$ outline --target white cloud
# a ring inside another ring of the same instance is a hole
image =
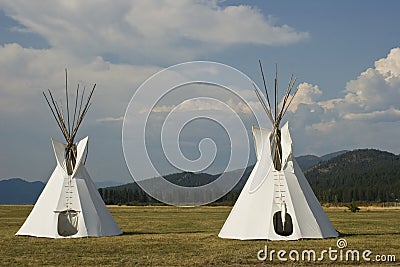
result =
[[[399,121],[400,119],[400,110],[393,107],[388,108],[390,109],[379,111],[375,111],[367,113],[349,113],[344,115],[343,117],[344,119],[353,120],[357,120],[373,122],[386,122]]]
[[[317,85],[312,85],[306,82],[302,82],[304,83],[299,84],[297,90],[298,88],[298,91],[290,106],[288,110],[295,112],[300,104],[311,105],[315,104],[318,99],[322,94],[322,92]]]
[[[100,179],[125,179],[129,177],[123,164],[120,136],[121,130],[118,123],[99,123],[120,120],[132,95],[137,87],[152,74],[158,71],[160,67],[152,67],[115,64],[104,61],[100,56],[87,60],[68,55],[65,51],[54,49],[38,49],[24,48],[17,44],[9,44],[0,47],[0,112],[0,120],[5,127],[1,127],[2,140],[1,145],[7,151],[6,158],[1,161],[0,170],[0,177],[22,177],[29,180],[46,179],[54,160],[51,147],[50,138],[63,139],[42,94],[44,89],[51,89],[57,100],[64,98],[65,77],[64,68],[68,67],[69,90],[73,96],[77,84],[90,88],[97,83],[91,107],[82,126],[79,130],[77,140],[88,133],[91,138],[91,152],[98,156],[92,158],[99,162],[92,172],[93,177]],[[109,154],[113,154],[112,167],[106,168],[97,166],[104,166],[102,162],[110,161]],[[21,168],[17,165],[22,161],[29,162],[26,168]],[[120,170],[118,174],[112,173],[113,169]]]
[[[375,68],[370,68],[359,75],[356,80],[353,80],[347,83],[344,100],[342,105],[339,105],[348,113],[353,114],[345,118],[349,119],[357,119],[376,118],[376,114],[393,114],[392,109],[399,109],[400,105],[398,101],[400,98],[400,48],[393,48],[386,58],[382,58],[375,62]],[[362,115],[364,114],[371,114],[369,115]]]
[[[118,117],[122,115],[135,89],[149,76],[161,68],[155,67],[143,67],[130,65],[114,64],[105,61],[100,57],[94,58],[90,61],[82,61],[57,50],[39,50],[22,47],[16,44],[0,45],[0,80],[7,81],[0,85],[0,111],[8,116],[19,115],[25,112],[37,111],[44,101],[41,92],[51,88],[56,98],[61,97],[65,83],[64,68],[68,67],[69,88],[74,95],[77,84],[90,88],[97,82],[97,87],[94,97],[94,108],[99,117]]]
[[[260,10],[246,5],[221,7],[217,1],[121,1],[117,3],[106,1],[43,1],[39,3],[27,1],[6,1],[0,3],[7,14],[31,31],[37,33],[46,39],[53,48],[67,51],[71,54],[88,58],[100,55],[105,55],[126,62],[135,62],[139,59],[172,61],[192,59],[196,56],[216,51],[228,46],[239,44],[284,45],[306,40],[310,35],[306,32],[299,32],[287,25],[275,25],[273,21],[264,17]]]
[[[106,122],[104,123],[111,122],[122,122],[124,117],[122,116],[118,117],[109,117],[99,118],[95,120],[98,122],[102,122],[100,123]]]
[[[344,91],[344,96],[340,98],[319,100],[323,98],[322,91],[318,86],[305,83],[299,84],[300,90],[294,101],[295,108],[291,108],[287,118],[294,129],[293,133],[297,139],[298,143],[306,143],[308,147],[303,147],[301,153],[312,153],[312,151],[323,151],[322,153],[332,152],[332,146],[338,150],[365,147],[374,147],[399,152],[400,148],[393,145],[398,143],[397,137],[394,133],[398,132],[400,117],[400,105],[398,101],[400,97],[400,48],[394,48],[388,53],[387,57],[377,60],[374,67],[369,68],[363,72],[354,80],[348,82]]]
[[[246,104],[242,102],[238,102],[232,99],[231,98],[225,101],[226,105],[230,107],[230,109],[223,105],[216,105],[213,97],[209,100],[203,99],[192,100],[194,99],[187,100],[183,102],[178,105],[161,105],[155,106],[152,110],[152,112],[157,113],[168,113],[174,110],[174,112],[179,112],[184,113],[188,112],[205,111],[215,111],[216,113],[220,112],[224,113],[225,112],[231,113],[231,109],[236,113],[251,114],[251,110]],[[259,102],[247,102],[253,110],[253,108],[258,109],[259,107]],[[139,113],[145,113],[148,111],[145,109],[139,111]]]
[[[309,126],[306,126],[306,130],[316,131],[324,133],[326,133],[330,131],[336,126],[336,121],[334,120],[329,121],[316,123],[315,123]]]
[[[24,48],[17,44],[0,45],[0,109],[2,124],[14,126],[2,129],[3,145],[10,150],[8,163],[35,159],[34,166],[48,166],[36,160],[42,158],[20,151],[37,151],[42,149],[35,147],[37,140],[48,143],[48,139],[58,130],[55,123],[49,124],[51,115],[41,94],[43,89],[52,89],[57,97],[62,97],[64,85],[64,67],[69,68],[69,83],[72,89],[79,83],[91,87],[96,81],[97,87],[85,127],[96,129],[94,137],[96,161],[107,162],[111,150],[120,151],[120,128],[116,127],[122,119],[126,107],[136,88],[161,68],[151,66],[152,61],[157,64],[174,63],[220,51],[231,46],[246,44],[257,45],[287,45],[306,40],[310,35],[306,32],[299,32],[287,25],[278,25],[270,18],[263,15],[258,9],[246,5],[224,7],[217,1],[122,1],[117,3],[106,1],[19,1],[3,0],[0,5],[4,12],[19,22],[24,28],[11,30],[40,34],[49,44],[49,49]],[[393,132],[399,132],[400,108],[400,48],[393,48],[386,57],[376,61],[374,67],[368,69],[346,85],[343,97],[332,99],[323,99],[323,88],[306,82],[299,84],[300,89],[290,108],[286,119],[290,120],[296,145],[302,149],[298,153],[332,152],[332,147],[339,149],[371,145],[400,151],[389,145],[399,143]],[[255,112],[263,112],[252,89],[245,92],[250,100],[249,105]],[[46,167],[42,171],[28,168],[21,173],[7,175],[43,177]],[[227,102],[237,113],[248,114],[248,107],[240,102]],[[159,112],[170,112],[175,106],[167,102],[153,110]],[[218,108],[199,102],[194,107],[201,110],[215,110],[221,115]],[[108,167],[110,171],[99,168],[98,173],[107,179],[113,170],[122,168]],[[146,66],[133,65],[133,62],[146,62]],[[180,106],[183,112],[194,106]],[[5,167],[4,163],[0,167],[5,174]],[[121,154],[119,163],[124,162]]]
[[[5,0],[0,2],[0,8],[21,25],[10,30],[21,32],[28,32],[40,35],[49,44],[46,49],[23,48],[20,44],[9,44],[0,47],[0,80],[5,81],[0,86],[0,117],[3,123],[18,126],[2,132],[4,140],[14,140],[12,153],[9,152],[10,162],[28,161],[32,154],[21,155],[19,151],[23,151],[27,146],[32,151],[38,150],[30,140],[44,140],[45,145],[50,137],[57,137],[59,133],[41,94],[44,89],[51,89],[58,99],[63,98],[64,78],[64,68],[68,68],[70,89],[74,89],[77,84],[88,87],[97,82],[97,88],[93,98],[93,104],[80,133],[84,134],[94,132],[93,145],[98,161],[107,161],[107,156],[112,148],[116,154],[120,153],[120,130],[118,126],[127,105],[136,88],[149,77],[161,69],[151,65],[164,65],[194,58],[223,50],[228,47],[242,44],[265,45],[288,45],[308,39],[308,33],[298,31],[286,25],[277,25],[258,10],[248,6],[240,6],[222,7],[218,1],[121,1],[117,3],[105,1],[44,1],[36,3],[30,2]],[[14,168],[10,165],[2,169],[1,175],[44,179],[43,170],[37,169],[36,173]],[[105,170],[100,168],[97,172],[103,179],[115,174],[108,171],[114,169],[122,169],[118,164],[124,160],[120,159],[116,167]],[[34,166],[48,166],[40,162],[44,158],[35,156]],[[243,112],[247,109],[241,104],[236,107]],[[15,132],[23,136],[17,143]],[[22,133],[29,133],[29,139]]]
[[[400,76],[400,59],[399,61],[400,55],[400,48],[393,48],[389,53],[387,57],[379,60],[375,62],[375,69],[377,70],[383,75],[389,78],[388,80],[390,81],[390,78]]]
[[[339,98],[323,100],[319,100],[322,96],[322,91],[318,86],[303,82],[298,86],[299,90],[289,110],[295,113],[301,104],[305,105],[307,113],[320,109],[321,114],[320,121],[329,122],[333,119],[338,119],[371,121],[391,121],[400,119],[398,112],[400,109],[400,105],[398,101],[400,97],[400,48],[393,48],[387,56],[388,57],[377,60],[374,68],[369,68],[363,72],[354,80],[348,82],[345,89],[343,98]]]
[[[157,106],[153,108],[152,112],[159,113],[167,113],[174,109],[175,107],[175,105],[160,105],[162,106]],[[147,109],[143,109],[138,112],[143,114],[146,113],[147,113]]]
[[[344,102],[344,100],[339,98],[335,99],[331,99],[323,101],[318,102],[319,105],[326,110],[330,110],[334,109],[338,105]]]

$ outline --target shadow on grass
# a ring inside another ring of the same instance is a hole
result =
[[[205,233],[209,233],[209,231],[205,231],[205,230],[203,231],[175,231],[165,232],[147,231],[133,231],[123,232],[122,236],[123,235],[160,235],[177,234],[188,234]]]
[[[400,235],[400,232],[393,232],[377,233],[340,233],[339,231],[339,237],[343,237],[358,236],[372,236],[389,235]]]

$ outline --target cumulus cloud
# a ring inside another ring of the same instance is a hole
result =
[[[374,147],[398,152],[400,148],[392,145],[398,143],[397,138],[393,133],[399,131],[400,111],[400,105],[398,101],[400,97],[400,48],[393,48],[387,56],[376,61],[373,67],[369,68],[363,72],[355,79],[347,83],[343,97],[332,99],[323,99],[323,88],[307,83],[303,83],[299,85],[300,90],[294,101],[287,118],[294,129],[293,133],[299,143],[308,143],[307,147],[302,148],[301,153],[311,153],[317,151],[331,152],[333,145],[338,149],[348,149],[364,147]]]
[[[42,95],[42,90],[51,89],[57,101],[63,101],[65,84],[64,68],[68,67],[68,75],[69,87],[72,96],[78,83],[83,87],[90,88],[97,82],[96,90],[93,96],[93,102],[83,124],[78,133],[77,139],[90,133],[91,139],[91,153],[98,155],[92,159],[99,161],[94,166],[104,166],[104,162],[109,162],[109,151],[113,151],[115,161],[106,164],[113,166],[96,168],[92,171],[92,175],[98,179],[129,179],[124,167],[122,154],[119,150],[121,145],[120,136],[121,129],[119,123],[115,123],[121,119],[131,96],[137,87],[152,74],[158,71],[159,67],[125,65],[121,64],[113,64],[100,57],[91,58],[90,60],[82,59],[56,49],[40,49],[24,48],[17,44],[7,44],[0,47],[0,112],[0,122],[8,127],[1,127],[2,140],[1,145],[6,152],[6,159],[3,152],[0,177],[22,177],[29,180],[44,180],[48,178],[47,173],[53,164],[53,159],[50,138],[63,139]],[[18,166],[20,161],[29,162],[26,169]],[[116,177],[110,170],[121,170]],[[87,162],[90,166],[92,158]]]
[[[393,107],[388,108],[390,109],[379,111],[375,111],[367,113],[349,113],[344,115],[343,117],[344,119],[353,120],[357,120],[375,122],[386,122],[399,121],[400,119],[400,110]]]
[[[326,133],[330,131],[336,126],[336,122],[335,120],[331,120],[331,121],[324,122],[314,123],[309,126],[306,126],[306,130],[311,131],[317,131],[321,133]]]
[[[298,91],[290,106],[288,110],[295,112],[300,104],[311,105],[315,104],[318,99],[322,94],[322,92],[317,85],[313,85],[306,82],[305,82],[298,84]]]
[[[37,33],[46,39],[52,47],[67,51],[72,54],[82,57],[105,56],[119,61],[128,62],[144,58],[168,61],[187,60],[210,51],[218,51],[225,47],[238,44],[282,45],[292,44],[305,40],[310,36],[308,32],[299,32],[287,25],[275,25],[273,20],[264,17],[259,9],[244,5],[221,7],[217,1],[119,1],[118,5],[108,1],[45,1],[38,3],[23,1],[5,1],[1,2],[0,6],[5,10],[7,14],[31,31]]]
[[[345,117],[348,119],[373,118],[372,114],[393,113],[391,109],[400,107],[398,100],[400,97],[400,48],[393,48],[386,58],[382,58],[375,62],[375,67],[368,69],[362,73],[354,80],[347,83],[344,100],[341,106],[347,113],[352,113],[353,115]],[[367,113],[371,114],[367,116],[361,114],[367,114]]]
[[[51,124],[51,115],[40,93],[45,89],[53,89],[58,99],[63,97],[65,67],[69,68],[69,84],[73,89],[78,84],[89,87],[97,82],[97,88],[87,122],[84,126],[96,130],[93,147],[99,166],[109,161],[107,152],[120,149],[120,129],[119,125],[129,100],[138,86],[149,77],[161,69],[158,65],[163,65],[191,59],[237,45],[288,45],[307,40],[310,35],[306,32],[300,32],[288,25],[277,25],[273,19],[265,16],[256,8],[244,5],[234,6],[224,6],[217,1],[120,1],[116,4],[108,1],[46,1],[36,2],[3,0],[0,4],[5,13],[21,24],[22,28],[13,28],[14,31],[35,33],[44,38],[50,45],[45,49],[25,48],[18,44],[9,44],[0,46],[0,106],[0,118],[5,125],[14,125],[2,130],[3,146],[8,152],[9,161],[2,159],[2,175],[43,178],[43,170],[28,168],[22,173],[11,172],[10,166],[21,160],[25,162],[31,161],[32,166],[48,166],[38,159],[52,159],[51,148],[40,157],[37,143],[48,144],[48,140],[57,130],[55,123]],[[342,96],[332,99],[326,99],[319,85],[305,82],[298,84],[299,91],[290,108],[285,119],[290,120],[295,140],[295,146],[301,148],[298,153],[332,152],[332,148],[347,149],[354,147],[373,146],[392,149],[391,145],[397,142],[392,132],[399,132],[400,108],[400,48],[393,48],[387,56],[376,61],[374,66],[366,70],[353,80],[348,82]],[[245,91],[250,101],[245,104],[234,100],[224,99],[235,112],[248,115],[249,107],[256,112],[263,112],[252,89]],[[221,111],[202,101],[185,107],[181,105],[179,112],[186,112],[191,109]],[[153,109],[154,113],[169,113],[175,106],[168,102]],[[114,174],[113,170],[124,168],[111,166],[106,170],[99,168],[98,173],[102,179]],[[35,157],[31,154],[21,155],[21,151],[35,151]],[[124,163],[120,154],[119,163]]]
[[[380,59],[375,62],[375,67],[369,68],[363,72],[354,80],[348,82],[344,91],[343,98],[327,99],[320,100],[324,96],[318,85],[314,85],[304,82],[298,85],[299,90],[289,110],[292,112],[314,112],[318,109],[321,114],[322,125],[337,119],[358,120],[375,122],[380,121],[391,121],[400,119],[398,112],[400,109],[400,105],[398,101],[400,97],[400,48],[393,48],[385,58]],[[303,110],[298,108],[302,105],[306,106]]]
[[[287,45],[306,40],[310,34],[306,32],[300,32],[287,25],[278,25],[271,19],[263,15],[260,10],[249,6],[223,6],[217,1],[121,1],[117,4],[106,1],[45,1],[38,3],[5,0],[0,2],[0,8],[8,15],[20,24],[9,30],[24,33],[35,33],[48,42],[45,49],[34,49],[29,46],[15,43],[0,46],[0,80],[4,81],[0,86],[0,118],[4,124],[19,124],[18,133],[30,133],[31,139],[48,141],[49,136],[57,137],[57,126],[50,124],[52,119],[41,93],[44,89],[52,89],[57,99],[63,99],[64,77],[64,68],[68,68],[70,89],[75,89],[78,83],[83,87],[90,87],[97,82],[97,88],[93,98],[93,104],[80,133],[85,133],[85,127],[96,130],[99,146],[93,146],[99,156],[99,160],[107,161],[106,154],[101,150],[120,146],[120,130],[119,125],[127,105],[136,88],[149,77],[161,69],[159,66],[173,63],[220,51],[227,47],[246,44],[259,45]],[[22,156],[17,152],[33,145],[31,141],[23,139],[14,145],[13,152],[9,154],[12,163]],[[7,170],[12,171],[12,167],[2,168],[2,175],[34,176],[41,177],[39,169],[36,173],[7,174]],[[16,126],[7,132],[2,131],[4,139],[15,137]],[[99,170],[102,178],[112,174]],[[246,107],[241,104],[236,108],[246,111]],[[42,162],[33,162],[34,166],[42,166]],[[38,161],[44,157],[34,157]],[[31,151],[38,150],[32,147]]]
[[[400,59],[399,61],[400,55],[400,48],[393,48],[390,52],[386,58],[383,58],[375,62],[375,69],[379,71],[382,75],[387,77],[390,82],[390,78],[400,76]]]
[[[101,106],[96,111],[99,117],[106,117],[111,115],[117,117],[122,115],[127,104],[135,89],[149,76],[161,68],[153,67],[113,64],[104,60],[100,57],[96,57],[89,61],[83,61],[57,50],[48,49],[40,50],[28,48],[24,48],[17,44],[0,45],[0,79],[5,82],[0,85],[0,111],[8,116],[19,115],[37,110],[41,103],[43,90],[51,89],[56,97],[62,97],[62,91],[65,86],[64,68],[69,68],[68,77],[70,89],[75,89],[78,83],[82,87],[90,88],[97,82],[97,89],[95,94],[96,106]]]

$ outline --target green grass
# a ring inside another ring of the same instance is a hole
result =
[[[258,265],[285,264],[275,259],[273,263],[268,261],[260,262],[257,258],[257,252],[267,244],[269,249],[279,250],[283,249],[289,251],[293,249],[300,251],[307,249],[313,249],[317,252],[330,247],[336,248],[336,239],[288,241],[244,241],[219,239],[217,235],[230,211],[230,207],[208,207],[188,208],[166,207],[108,207],[124,233],[123,236],[95,238],[65,239],[55,239],[27,237],[18,237],[14,235],[22,224],[33,206],[0,206],[0,265],[10,266],[21,265],[64,265],[120,265],[185,266]],[[326,212],[337,230],[342,233],[347,241],[349,249],[370,250],[375,254],[396,255],[396,261],[400,262],[400,209],[372,209],[362,208],[361,212],[355,214],[344,211],[344,208],[327,208]],[[322,262],[310,262],[285,263],[290,266],[318,264],[333,266],[342,264],[355,265],[365,265],[365,262],[330,262],[328,259]]]

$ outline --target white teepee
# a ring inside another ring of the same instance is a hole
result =
[[[71,129],[68,102],[68,91],[66,90],[68,119],[66,124],[62,110],[62,108],[54,101],[50,90],[49,95],[53,103],[52,107],[45,94],[47,101],[58,124],[67,142],[67,144],[52,140],[55,155],[57,163],[56,167],[28,217],[16,235],[22,235],[53,238],[72,238],[94,236],[92,237],[118,235],[122,233],[109,212],[89,175],[85,167],[83,160],[88,141],[88,136],[77,143],[74,143],[74,138],[78,129],[89,106],[91,97],[95,87],[94,86],[82,110],[84,91],[81,96],[79,111],[76,113],[78,108],[79,86],[77,90],[75,105],[75,109]]]
[[[291,79],[279,112],[277,112],[277,83],[275,78],[275,113],[271,111],[267,90],[266,89],[267,101],[262,98],[259,92],[255,87],[257,95],[273,126],[271,131],[254,126],[252,130],[254,138],[257,161],[241,193],[219,234],[221,238],[241,239],[296,240],[304,238],[320,238],[337,237],[338,235],[322,208],[295,159],[292,150],[292,140],[290,136],[288,122],[279,130],[279,123],[297,91],[290,98],[290,93],[296,80]]]

